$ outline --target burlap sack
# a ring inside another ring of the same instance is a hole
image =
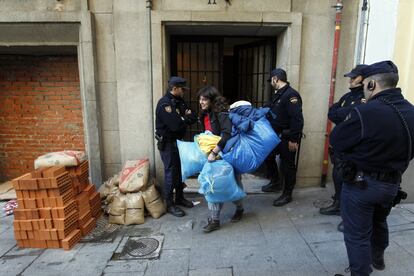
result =
[[[127,161],[123,169],[122,170],[119,182],[119,187],[121,192],[126,193],[133,192],[137,192],[145,189],[148,183],[149,177],[149,159],[143,159],[141,160],[137,160]]]
[[[142,194],[143,200],[144,198],[145,207],[153,218],[158,218],[162,216],[166,211],[166,208],[164,203],[160,195],[156,189],[154,184],[151,184]]]
[[[39,168],[62,165],[63,166],[76,166],[87,159],[85,152],[81,151],[61,151],[59,152],[53,152],[40,156],[34,161],[34,165],[35,169]]]
[[[126,202],[126,195],[119,193],[120,194],[114,196],[112,201],[109,207],[109,223],[116,224],[125,224],[125,220]]]
[[[126,194],[126,204],[125,223],[126,225],[137,224],[142,224],[145,222],[144,213],[144,203],[141,192],[137,192],[139,193],[130,193]]]

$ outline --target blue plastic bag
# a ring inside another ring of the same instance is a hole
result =
[[[223,160],[219,160],[214,162],[207,162],[204,166],[198,178],[200,184],[199,193],[204,195],[207,201],[211,203],[218,203],[238,200],[246,196],[246,194],[237,184],[234,174],[233,167],[227,162]]]
[[[227,143],[222,158],[231,164],[236,172],[240,174],[254,172],[263,162],[272,150],[280,143],[280,139],[274,131],[266,118],[262,118],[254,122],[253,128],[246,132],[242,132],[232,137]]]
[[[180,158],[182,181],[184,181],[188,178],[198,173],[200,173],[204,165],[207,161],[207,157],[201,150],[196,142],[186,142],[177,140],[177,144],[179,152]]]

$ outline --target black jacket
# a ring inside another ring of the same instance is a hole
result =
[[[223,112],[217,113],[211,111],[209,112],[205,112],[201,114],[200,120],[201,126],[203,131],[205,131],[204,119],[207,114],[209,114],[210,122],[213,134],[221,137],[220,141],[218,143],[219,148],[222,150],[225,146],[227,142],[231,137],[232,128],[232,124],[228,114],[227,112]]]
[[[399,109],[407,124],[412,138],[414,137],[414,108],[411,103],[404,99],[399,88],[395,88],[382,91],[376,95],[365,104],[356,106],[347,117],[345,121],[336,126],[333,130],[330,136],[330,142],[334,149],[342,154],[345,160],[352,161],[361,170],[375,172],[393,172],[395,171],[404,172],[407,166],[408,140],[405,128],[395,110],[377,98],[383,97],[392,103]],[[414,145],[412,145],[412,151],[411,156],[413,156]]]
[[[365,102],[363,90],[363,85],[355,88],[350,89],[351,91],[343,95],[338,102],[333,104],[329,109],[328,116],[329,120],[330,120],[337,125],[345,120],[346,116],[351,112],[354,107],[360,104]]]
[[[171,141],[177,139],[182,139],[186,132],[187,126],[196,122],[197,122],[197,115],[193,112],[189,115],[185,115],[185,111],[189,109],[187,105],[182,98],[177,97],[173,96],[169,91],[167,94],[161,98],[158,102],[156,109],[156,135],[161,136],[166,140]]]
[[[280,134],[284,132],[284,130],[289,130],[288,133],[282,137],[286,137],[290,141],[295,142],[299,142],[302,136],[302,132],[304,124],[302,109],[302,100],[299,93],[288,84],[282,88],[275,93],[274,94],[269,102],[264,106],[271,108],[271,111],[276,115],[276,119],[271,116],[268,116],[268,119],[276,133]]]

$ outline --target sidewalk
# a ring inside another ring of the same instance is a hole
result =
[[[340,220],[338,216],[323,216],[318,213],[318,207],[327,204],[331,193],[329,189],[317,188],[306,188],[295,191],[293,202],[281,208],[271,206],[276,194],[249,194],[245,202],[246,215],[240,223],[229,223],[234,208],[231,204],[225,204],[223,211],[222,229],[209,234],[203,234],[202,229],[208,214],[205,201],[196,194],[188,196],[195,201],[202,201],[195,208],[187,209],[187,216],[178,219],[168,214],[157,220],[146,217],[146,223],[139,226],[122,227],[100,241],[79,243],[71,251],[34,249],[18,249],[13,238],[12,216],[0,218],[0,275],[115,275],[119,276],[128,275],[212,275],[216,276],[233,275],[293,275],[332,275],[342,273],[348,265],[342,233],[337,231],[336,227]],[[375,271],[372,275],[414,275],[414,204],[403,204],[393,209],[389,218],[390,232],[390,245],[385,255],[386,261],[386,270],[382,272]],[[111,260],[120,244],[124,236],[161,236],[163,240],[159,259],[147,260]]]

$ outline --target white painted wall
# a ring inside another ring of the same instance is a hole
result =
[[[369,17],[365,56],[364,63],[369,64],[383,60],[393,59],[396,31],[399,0],[369,0]]]

